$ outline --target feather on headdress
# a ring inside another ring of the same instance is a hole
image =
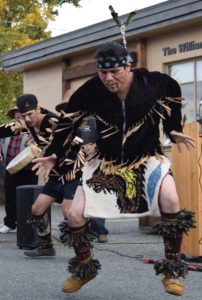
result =
[[[111,14],[115,22],[118,26],[120,28],[121,36],[122,34],[123,44],[124,48],[127,50],[126,32],[126,28],[132,20],[133,16],[137,13],[134,11],[130,12],[125,23],[119,18],[118,13],[116,13],[114,9],[111,4],[109,7],[109,9],[111,12]]]

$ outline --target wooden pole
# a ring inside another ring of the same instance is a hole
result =
[[[195,212],[195,219],[197,223],[197,228],[190,230],[188,236],[184,236],[182,244],[182,253],[186,255],[197,256],[202,256],[202,137],[199,136],[199,124],[195,122],[186,125],[183,131],[186,134],[191,136],[195,138],[196,144],[196,148],[189,151],[187,149],[183,144],[182,147],[182,153],[179,153],[177,146],[173,144],[172,149],[172,170],[176,184],[177,190],[179,196],[181,208],[183,209],[190,210]]]

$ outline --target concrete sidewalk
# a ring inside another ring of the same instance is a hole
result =
[[[73,294],[65,294],[61,292],[61,287],[64,280],[69,276],[66,270],[68,259],[73,256],[73,251],[62,245],[58,240],[58,230],[57,226],[62,219],[62,215],[60,207],[56,205],[52,207],[52,232],[57,255],[53,258],[38,258],[36,259],[25,257],[22,250],[16,246],[16,233],[0,234],[0,300],[60,300],[64,299],[85,300],[144,300],[148,299],[153,300],[171,300],[177,298],[164,292],[161,282],[161,276],[155,276],[152,264],[144,264],[142,261],[143,256],[155,258],[163,257],[163,246],[161,237],[154,235],[140,233],[138,220],[112,221],[107,221],[106,225],[109,230],[109,242],[105,244],[94,243],[94,257],[99,259],[102,265],[102,269],[99,275],[93,280],[86,285],[79,291]],[[198,272],[190,272],[185,281],[185,295],[177,299],[198,300],[201,299],[201,291],[202,273]],[[2,226],[4,213],[4,207],[0,204],[0,223]]]

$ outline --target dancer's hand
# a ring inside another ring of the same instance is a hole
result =
[[[184,134],[180,132],[174,131],[174,130],[170,132],[170,134],[173,140],[175,141],[178,148],[179,152],[181,152],[181,146],[180,144],[182,143],[186,146],[188,150],[191,150],[191,148],[195,148],[196,147],[195,140],[195,139],[190,136]]]
[[[39,158],[37,158],[32,161],[33,164],[34,162],[34,166],[32,168],[33,171],[36,171],[36,175],[39,175],[43,170],[44,174],[44,179],[46,179],[47,181],[50,172],[52,168],[54,168],[56,162],[56,158],[57,158],[55,154],[53,154],[50,156]]]

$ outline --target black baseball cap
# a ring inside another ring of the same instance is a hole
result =
[[[16,103],[17,107],[19,108],[19,112],[22,113],[26,113],[37,108],[38,104],[38,102],[37,97],[33,94],[25,94],[17,98]]]

